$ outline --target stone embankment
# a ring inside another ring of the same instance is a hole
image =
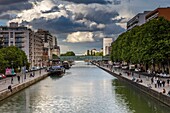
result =
[[[161,86],[163,87],[159,87],[159,88],[154,86],[154,84],[151,84],[151,80],[150,82],[151,77],[143,76],[145,75],[140,75],[140,79],[142,79],[142,80],[141,84],[140,82],[136,82],[132,80],[135,77],[137,78],[137,74],[136,76],[133,75],[133,77],[131,76],[129,76],[125,73],[123,73],[119,72],[107,67],[100,66],[96,64],[95,65],[107,72],[114,76],[120,80],[129,84],[135,88],[149,95],[159,101],[169,106],[170,106],[170,98],[169,94],[168,96],[167,93],[170,89],[170,86],[169,85],[165,85],[165,87]],[[166,93],[161,92],[163,91],[164,88],[166,91]],[[164,80],[166,80],[165,78]]]
[[[42,73],[36,72],[34,77],[30,77],[29,74],[29,73],[26,75],[21,75],[21,77],[23,80],[20,81],[20,83],[17,79],[17,76],[12,79],[14,79],[12,84],[11,79],[12,78],[6,78],[6,80],[0,81],[1,82],[0,87],[0,101],[5,99],[22,90],[32,85],[45,78],[49,75],[48,74],[47,72],[40,72]],[[28,76],[27,77],[25,80],[24,77],[24,76]],[[9,87],[10,85],[11,89],[10,91]]]

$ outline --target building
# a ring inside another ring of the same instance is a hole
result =
[[[43,67],[45,64],[45,66],[49,65],[49,60],[52,59],[52,52],[54,45],[53,46],[54,43],[53,42],[54,38],[49,31],[44,30],[40,29],[37,30],[39,31],[35,32],[42,37],[43,43],[43,56],[42,60],[44,64],[43,63]]]
[[[19,27],[17,23],[10,23],[10,26],[1,26],[0,29],[0,38],[3,40],[1,44],[2,47],[15,46],[23,50],[23,52],[24,50],[26,54],[28,59],[29,59],[29,41],[31,30],[26,27],[20,26]]]
[[[55,37],[53,37],[53,49],[52,54],[54,54],[58,56],[60,56],[60,48],[57,43],[57,38]]]
[[[111,44],[113,41],[113,39],[111,38],[103,38],[103,56],[105,56],[111,53]]]
[[[149,14],[150,11],[145,11],[142,13],[140,13],[135,16],[127,22],[127,30],[129,30],[135,27],[136,26],[140,26],[145,23],[146,23],[146,22],[145,18],[147,14]]]
[[[41,38],[37,35],[30,29],[26,27],[22,26],[18,26],[18,23],[11,22],[9,26],[0,26],[0,40],[1,38],[0,45],[2,47],[15,46],[19,48],[25,52],[27,56],[28,62],[31,63],[31,66],[35,66],[35,63],[38,66],[41,64],[37,62],[40,61],[41,61],[42,56],[41,51],[42,53],[42,42]]]
[[[158,8],[153,11],[152,11],[146,15],[146,20],[148,23],[148,21],[159,17],[163,17],[168,20],[170,21],[170,7],[166,7],[168,8]]]
[[[30,37],[30,49],[29,47],[30,51],[30,57],[29,62],[31,63],[31,67],[37,66],[42,67],[43,65],[43,59],[42,61],[43,55],[43,41],[41,36],[34,32],[31,32]]]

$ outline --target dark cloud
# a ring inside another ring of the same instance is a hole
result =
[[[8,5],[0,5],[0,15],[2,13],[6,13],[8,11],[18,11],[30,9],[33,7],[32,4],[27,2],[28,3],[24,2],[19,2],[16,4],[12,4],[12,3]]]
[[[28,0],[0,0],[0,5],[7,5],[19,3],[24,2],[28,2]]]
[[[53,19],[47,20],[45,18],[35,19],[31,22],[30,21],[29,25],[31,25],[36,29],[40,28],[47,29],[57,34],[58,33],[67,33],[74,32],[78,31],[85,30],[86,27],[82,24],[76,23],[71,20],[68,18],[61,16],[61,17],[57,19]],[[27,22],[23,22],[22,24],[24,23],[29,24]]]
[[[111,2],[106,0],[64,0],[62,1],[74,2],[72,3],[83,4],[90,4],[94,3],[101,4],[111,4]]]
[[[112,18],[114,18],[120,15],[119,14],[119,13],[115,11],[109,12],[108,12],[104,10],[95,10],[91,9],[88,14],[84,14],[80,13],[75,15],[75,19],[78,20],[82,20],[80,19],[86,18],[88,20],[93,21],[97,23],[101,23],[105,24],[112,23]]]
[[[59,8],[56,6],[53,7],[53,8],[47,11],[42,11],[42,13],[50,13],[59,11]]]

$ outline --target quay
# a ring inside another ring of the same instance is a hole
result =
[[[135,72],[133,76],[131,75],[128,76],[125,72],[124,70],[124,72],[119,70],[115,70],[111,67],[107,67],[98,65],[99,64],[92,63],[92,64],[97,66],[98,67],[114,76],[120,80],[129,84],[135,88],[141,91],[146,94],[147,94],[157,100],[168,106],[170,106],[170,96],[166,94],[170,91],[170,87],[167,83],[164,87],[155,88],[154,84],[151,84],[151,77],[144,75],[142,75],[140,74],[140,79],[142,79],[142,83],[133,81],[134,76],[136,78],[138,78],[139,76],[139,74],[135,74]],[[165,80],[168,78],[161,78],[161,80]],[[163,89],[165,89],[166,93],[163,93]]]
[[[20,81],[18,81],[17,76],[14,76],[13,79],[13,81],[11,81],[12,78],[10,77],[8,77],[4,79],[0,80],[0,101],[1,101],[7,98],[20,91],[32,85],[45,78],[48,76],[48,72],[45,71],[45,69],[41,69],[43,70],[39,70],[32,72],[26,73],[26,75],[24,74],[20,74]],[[35,75],[34,76],[30,76],[31,73]],[[10,85],[11,89],[11,90],[8,89]]]

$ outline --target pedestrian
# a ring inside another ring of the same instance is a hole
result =
[[[170,92],[169,90],[167,95],[170,96]]]
[[[169,86],[170,80],[168,78],[167,81],[168,86]]]
[[[151,84],[153,84],[154,81],[152,76],[151,80]]]
[[[157,87],[157,80],[155,78],[154,83],[156,89]]]
[[[18,83],[20,83],[20,75],[17,75]]]
[[[138,77],[141,78],[140,73]]]
[[[39,75],[41,75],[41,68],[39,71]]]
[[[9,89],[12,93],[12,86],[10,84],[8,87],[8,91]]]
[[[163,79],[162,84],[162,86],[165,87],[165,81]]]
[[[11,78],[11,84],[13,84],[13,75]]]
[[[164,93],[165,95],[166,91],[164,88],[162,92],[163,93]]]

